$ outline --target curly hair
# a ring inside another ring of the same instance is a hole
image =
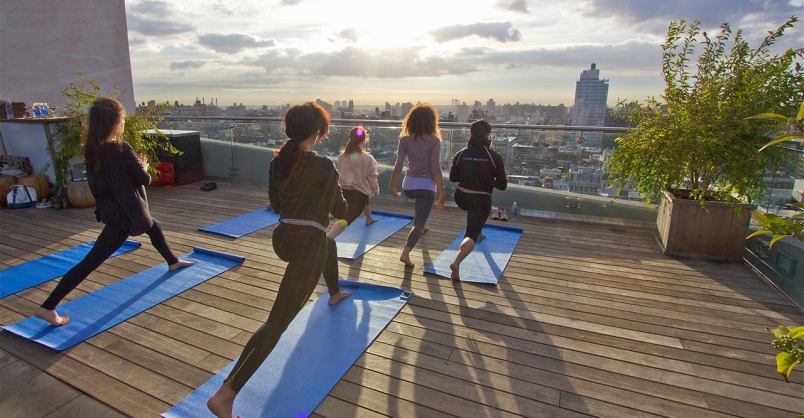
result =
[[[410,111],[403,121],[403,125],[402,136],[413,136],[415,140],[427,135],[432,135],[441,140],[441,134],[438,125],[438,111],[432,104],[426,103],[417,103]]]

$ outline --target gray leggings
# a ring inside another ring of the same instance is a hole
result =
[[[424,189],[416,189],[412,190],[404,190],[406,196],[415,200],[415,211],[413,223],[413,227],[409,232],[406,243],[406,247],[413,248],[416,244],[424,232],[425,225],[434,204],[436,196],[436,192]]]

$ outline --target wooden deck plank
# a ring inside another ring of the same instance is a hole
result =
[[[764,327],[804,323],[804,313],[743,264],[668,257],[659,252],[651,230],[522,217],[517,222],[492,222],[525,228],[523,234],[498,286],[466,284],[423,274],[424,267],[441,253],[463,228],[464,212],[450,208],[431,213],[430,228],[410,255],[417,266],[407,269],[397,260],[410,227],[401,230],[357,260],[340,260],[341,277],[409,289],[416,294],[316,409],[314,417],[432,416],[493,417],[514,416],[720,416],[777,417],[804,413],[804,378],[795,371],[788,385],[775,373],[773,348]],[[265,207],[267,187],[220,182],[217,191],[201,194],[197,184],[166,189],[148,188],[152,213],[162,224],[171,247],[178,256],[197,246],[245,256],[246,262],[59,354],[0,331],[0,349],[128,416],[157,416],[229,363],[270,313],[285,265],[270,249],[272,226],[237,239],[201,232],[198,228]],[[101,228],[90,209],[29,210],[0,211],[0,265],[11,266],[96,239]],[[68,296],[67,301],[164,262],[145,236],[136,237],[142,248],[109,260]],[[0,320],[3,326],[27,317],[58,282],[54,280],[0,300]],[[413,202],[377,200],[374,209],[413,214]],[[320,284],[314,297],[325,289]]]

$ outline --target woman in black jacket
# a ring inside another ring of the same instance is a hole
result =
[[[449,176],[450,181],[459,183],[454,194],[454,200],[459,207],[467,212],[467,223],[465,237],[460,245],[454,261],[450,264],[452,281],[460,281],[459,268],[461,263],[473,249],[477,241],[486,237],[481,233],[491,210],[492,202],[491,195],[494,187],[504,191],[507,187],[507,180],[503,160],[499,153],[489,149],[490,142],[488,138],[491,132],[491,125],[486,121],[481,119],[472,123],[470,127],[470,137],[467,148],[460,151],[454,156]]]
[[[338,283],[337,247],[334,239],[327,236],[326,227],[329,223],[329,213],[339,219],[344,218],[347,208],[339,182],[339,177],[333,161],[310,150],[319,139],[327,138],[330,117],[324,108],[312,101],[288,109],[284,117],[285,132],[289,139],[275,155],[269,166],[269,197],[271,209],[280,214],[280,224],[273,230],[272,241],[274,252],[288,264],[266,323],[255,332],[247,343],[228,377],[207,403],[209,410],[218,417],[231,418],[233,405],[236,395],[269,355],[288,326],[310,298],[322,273],[329,292],[329,304],[336,304],[353,292],[340,290]]]
[[[89,110],[88,128],[84,139],[84,153],[90,190],[96,200],[95,219],[106,224],[92,247],[84,259],[66,273],[47,299],[35,312],[35,316],[48,322],[54,326],[63,326],[70,318],[59,316],[55,309],[59,302],[120,247],[129,237],[146,233],[154,246],[167,263],[170,271],[189,266],[195,263],[179,260],[169,249],[159,222],[150,216],[145,187],[152,180],[146,169],[147,158],[144,154],[137,155],[132,147],[122,140],[125,118],[125,109],[118,100],[99,96],[93,103]]]

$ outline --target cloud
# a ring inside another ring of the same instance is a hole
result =
[[[662,51],[659,44],[640,40],[630,40],[617,44],[595,45],[583,45],[552,49],[530,49],[514,51],[505,51],[483,47],[469,47],[456,50],[451,54],[424,56],[419,46],[381,50],[351,46],[338,51],[324,52],[306,52],[296,49],[274,49],[255,58],[245,59],[232,64],[243,66],[259,67],[268,74],[278,76],[371,78],[375,79],[436,77],[477,73],[499,68],[551,68],[555,71],[566,71],[574,73],[570,77],[574,79],[592,63],[596,63],[604,78],[613,78],[625,74],[656,74],[660,69]]]
[[[127,13],[127,25],[130,32],[136,32],[146,36],[154,36],[159,37],[190,32],[195,29],[191,24],[181,23],[183,19],[181,11],[168,2],[158,1],[151,2],[135,3],[128,8]]]
[[[246,49],[252,48],[271,47],[275,45],[274,40],[258,40],[249,35],[241,34],[207,34],[205,35],[198,35],[199,44],[219,52],[234,54]]]
[[[351,42],[357,42],[359,38],[359,31],[355,28],[347,28],[338,33],[339,37]]]
[[[683,0],[661,2],[637,0],[591,0],[578,12],[588,17],[608,18],[612,17],[631,26],[658,34],[664,34],[670,21],[685,20],[689,21],[700,20],[704,29],[717,27],[724,22],[729,22],[735,30],[740,28],[741,21],[756,25],[763,37],[767,30],[775,29],[791,15],[801,15],[801,2],[796,7],[791,0],[740,0],[718,1]]]
[[[201,60],[187,60],[183,61],[176,61],[169,63],[169,70],[182,70],[195,69],[200,68],[206,64],[206,62]]]
[[[440,28],[430,32],[437,42],[441,43],[475,35],[484,38],[494,39],[500,42],[504,42],[511,41],[515,42],[520,40],[521,36],[519,30],[514,29],[509,32],[513,25],[511,22],[494,22],[490,23],[476,23],[468,25],[455,25]]]
[[[634,74],[655,73],[660,70],[662,51],[659,45],[639,40],[630,40],[618,44],[596,45],[581,45],[555,49],[534,49],[522,51],[502,51],[488,50],[486,54],[481,57],[476,55],[482,52],[475,51],[475,59],[481,58],[485,61],[504,63],[512,67],[529,67],[536,66],[563,69],[580,72],[589,67],[591,63],[596,63],[602,78],[616,77],[618,73],[626,72]]]
[[[285,6],[294,6],[299,4],[303,2],[305,0],[281,0],[280,5]]]
[[[512,11],[524,13],[529,13],[526,0],[499,0],[496,6],[500,8]]]
[[[295,75],[325,77],[354,77],[383,79],[388,78],[433,77],[451,74],[464,74],[477,71],[475,64],[459,57],[444,58],[439,56],[423,57],[419,55],[420,47],[412,47],[383,50],[348,47],[339,51],[306,53],[293,49],[271,51],[254,60],[245,60],[240,63],[261,67],[269,74],[280,75]]]

